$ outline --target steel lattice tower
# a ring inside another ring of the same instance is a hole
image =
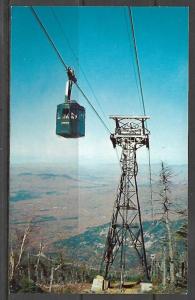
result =
[[[110,118],[114,120],[116,124],[115,133],[111,135],[111,140],[115,149],[118,144],[122,149],[120,162],[121,166],[121,175],[113,210],[110,227],[109,228],[102,262],[101,271],[105,278],[107,278],[111,267],[117,256],[119,256],[121,277],[121,284],[124,284],[124,275],[126,266],[126,262],[128,254],[128,247],[133,247],[135,250],[140,260],[146,279],[149,279],[149,273],[147,263],[142,223],[137,181],[138,166],[137,164],[136,153],[138,149],[144,146],[149,147],[149,132],[145,125],[146,120],[150,117],[142,116],[110,116]]]

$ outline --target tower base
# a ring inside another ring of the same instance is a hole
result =
[[[99,275],[97,275],[93,280],[92,286],[91,289],[92,292],[101,292],[107,289],[108,289],[109,283],[109,281],[104,279],[104,277]]]

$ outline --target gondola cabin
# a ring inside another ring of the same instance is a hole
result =
[[[79,105],[76,101],[72,100],[70,102],[66,102],[58,105],[57,107],[56,120],[56,134],[65,138],[77,138],[85,136],[85,109],[84,107]]]

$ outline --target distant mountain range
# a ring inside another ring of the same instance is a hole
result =
[[[78,262],[85,263],[98,269],[103,255],[106,238],[108,230],[109,224],[105,224],[100,226],[94,227],[87,229],[84,233],[71,237],[67,239],[55,242],[55,248],[63,250],[67,257],[71,260],[77,258]],[[145,243],[147,254],[148,259],[150,262],[150,255],[155,253],[157,259],[162,253],[162,249],[164,242],[166,239],[166,233],[165,226],[163,222],[158,222],[152,223],[151,221],[147,221],[143,223]],[[126,250],[127,256],[127,267],[129,263],[131,269],[140,265],[137,255],[130,243],[130,238],[127,238],[127,245],[129,245]],[[186,219],[182,219],[171,222],[171,228],[175,238],[175,233],[182,225],[186,223]],[[181,253],[185,252],[185,248],[184,243],[180,240],[175,239],[175,252]],[[118,266],[117,261],[115,266]]]
[[[44,240],[48,246],[51,251],[57,241],[66,239],[86,232],[87,228],[102,226],[110,221],[113,206],[120,175],[119,165],[113,164],[84,167],[76,165],[72,167],[51,164],[47,165],[42,165],[15,165],[11,166],[10,177],[10,229],[14,231],[16,229],[24,230],[26,224],[31,220],[39,230],[34,236],[34,244],[39,243],[40,240]],[[181,210],[187,208],[187,196],[188,186],[187,171],[188,173],[187,165],[176,165],[170,167],[174,175],[172,179],[170,199],[174,210]],[[148,165],[139,165],[138,179],[140,202],[144,221],[151,220],[151,208]],[[162,205],[159,201],[159,178],[160,164],[158,165],[152,165],[153,204],[157,219],[162,212]],[[173,213],[173,219],[178,218]]]

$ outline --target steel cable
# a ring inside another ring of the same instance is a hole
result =
[[[135,56],[137,68],[138,77],[139,81],[139,85],[141,96],[142,105],[143,109],[144,117],[146,114],[144,98],[143,89],[142,84],[140,67],[138,55],[138,51],[137,49],[135,33],[134,26],[132,11],[130,6],[128,6],[128,10],[130,22],[130,24],[132,32],[133,41]],[[150,197],[152,212],[152,222],[154,222],[154,214],[153,199],[153,195],[152,180],[151,163],[150,146],[148,149],[148,153],[149,171]],[[146,129],[147,127],[147,121],[145,121],[146,123]]]
[[[136,62],[138,74],[139,84],[141,96],[142,101],[143,111],[144,115],[146,115],[145,105],[144,100],[143,90],[142,85],[141,74],[139,62],[138,55],[138,50],[137,50],[135,34],[134,27],[132,12],[130,7],[128,5],[128,9],[130,21],[131,29],[132,29],[133,41],[135,53]]]
[[[60,61],[64,67],[67,72],[68,68],[68,67],[64,61],[60,53],[54,43],[50,36],[45,27],[41,21],[35,10],[31,5],[30,8],[30,9],[33,15],[37,21],[39,25],[45,34],[48,40],[55,51]],[[88,103],[101,122],[105,129],[111,134],[110,130],[109,129],[102,118],[101,117],[93,105],[90,101],[89,99],[85,94],[81,88],[78,84],[79,83],[75,83],[76,86],[82,95]]]
[[[77,62],[83,76],[84,77],[87,84],[95,100],[101,111],[104,116],[104,117],[106,121],[107,117],[96,95],[93,88],[84,71],[84,70],[79,61],[79,59],[76,54],[69,40],[66,35],[64,30],[53,8],[51,7],[50,6],[50,10],[54,18],[60,29],[67,44],[69,48],[72,53],[73,56]],[[108,121],[108,126],[110,130],[110,125]]]
[[[142,102],[139,88],[138,83],[138,81],[136,71],[135,63],[133,59],[132,58],[132,62],[134,74],[135,81],[138,94],[138,98],[140,103],[140,108],[142,111]],[[128,17],[126,13],[126,8],[124,8],[124,10],[125,22],[127,31],[127,35],[129,39],[130,51],[131,53],[132,48],[131,39],[131,35],[130,30],[128,25],[128,21],[127,19]]]

